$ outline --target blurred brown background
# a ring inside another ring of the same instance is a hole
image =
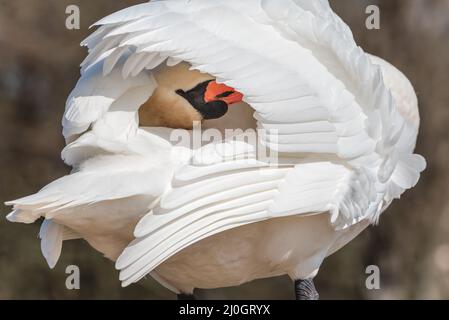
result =
[[[359,44],[366,50],[388,60],[401,69],[411,80],[419,96],[422,121],[418,152],[427,158],[428,168],[417,187],[393,204],[382,217],[380,226],[371,228],[345,248],[325,262],[316,282],[322,299],[449,299],[449,129],[449,0],[331,0],[333,7],[351,27]],[[49,182],[67,173],[69,169],[61,162],[59,154],[63,146],[60,122],[66,98],[79,76],[78,66],[86,52],[77,45],[89,33],[88,26],[102,17],[119,9],[142,2],[135,0],[15,0],[0,0],[0,202],[34,193]],[[127,289],[121,289],[114,266],[82,241],[65,243],[62,258],[54,271],[49,270],[40,252],[37,225],[13,225],[3,219],[9,209],[0,204],[0,299],[174,299],[173,295],[149,279]],[[200,292],[201,296],[209,298],[259,298],[292,299],[294,290],[288,278],[258,281],[238,288]],[[73,263],[81,268],[81,291],[68,291],[65,287],[65,267]],[[379,265],[381,272],[381,290],[371,292],[365,288],[365,267],[372,264]],[[65,9],[70,4],[77,4],[81,10],[81,30],[70,31],[65,28]],[[381,30],[370,30],[365,28],[365,7],[370,4],[378,4],[381,10]]]

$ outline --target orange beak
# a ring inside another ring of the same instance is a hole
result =
[[[227,86],[223,84],[219,84],[215,81],[211,81],[208,85],[205,92],[204,99],[206,103],[219,100],[224,102],[230,105],[237,103],[242,102],[243,98],[243,94],[239,93],[233,88]]]

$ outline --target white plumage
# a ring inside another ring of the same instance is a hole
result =
[[[259,278],[288,273],[294,280],[314,277],[324,258],[343,246],[379,217],[392,201],[417,183],[420,173],[425,167],[425,160],[414,152],[419,124],[416,95],[410,83],[398,70],[381,59],[369,55],[356,45],[350,30],[331,9],[327,1],[285,0],[212,1],[208,0],[160,0],[135,6],[112,15],[98,22],[99,29],[83,42],[89,49],[89,55],[83,63],[81,79],[69,98],[63,120],[64,134],[69,144],[63,152],[63,159],[75,168],[72,174],[53,183],[34,196],[11,202],[15,211],[8,217],[11,221],[29,223],[45,216],[41,233],[43,253],[52,267],[59,257],[63,239],[85,238],[97,249],[115,260],[125,286],[150,274],[172,290],[189,293],[195,288],[208,288],[234,285]],[[270,149],[279,153],[279,163],[275,166],[257,158],[254,145],[227,141],[192,150],[174,145],[168,140],[173,128],[139,128],[138,109],[151,96],[158,84],[151,70],[175,66],[182,61],[244,94],[244,101],[254,109],[258,127],[269,131],[259,138]],[[140,220],[133,234],[137,239],[129,244],[134,226]]]

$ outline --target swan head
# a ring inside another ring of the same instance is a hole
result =
[[[204,120],[212,120],[220,118],[226,114],[230,105],[238,103],[242,101],[243,95],[238,92],[234,89],[223,84],[219,84],[214,80],[209,80],[199,84],[187,92],[181,89],[180,89],[175,92],[189,102],[192,107],[198,111]]]
[[[418,131],[420,123],[420,118],[418,104],[418,99],[415,91],[410,81],[403,73],[390,63],[376,56],[370,55],[372,63],[379,66],[381,68],[385,84],[389,90],[390,90],[395,101],[399,112],[409,124],[413,126]]]
[[[157,70],[153,74],[158,86],[153,94],[150,98],[139,110],[140,126],[151,127],[163,127],[189,129],[193,127],[194,122],[201,122],[205,120],[214,120],[224,117],[228,112],[229,107],[234,104],[241,103],[244,96],[232,88],[217,82],[212,76],[190,69],[190,65],[186,63],[181,63],[173,67],[162,66]]]

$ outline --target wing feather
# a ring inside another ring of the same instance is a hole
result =
[[[194,155],[191,165],[182,167],[176,174],[171,188],[162,198],[159,206],[143,218],[136,229],[137,240],[127,248],[117,262],[124,285],[137,281],[180,250],[216,233],[247,224],[281,216],[330,212],[330,219],[336,228],[346,228],[364,219],[376,221],[386,203],[416,183],[424,166],[422,157],[413,154],[403,135],[417,132],[410,131],[405,119],[399,112],[394,98],[385,83],[381,68],[355,43],[351,31],[331,9],[327,1],[286,0],[280,4],[278,0],[219,1],[198,0],[187,3],[183,1],[156,1],[123,10],[104,19],[97,24],[101,28],[85,42],[91,50],[83,65],[84,76],[99,68],[110,77],[116,72],[127,79],[144,74],[165,62],[170,65],[183,61],[190,63],[193,69],[215,76],[218,81],[233,87],[245,95],[244,100],[254,108],[259,128],[270,129],[260,137],[264,145],[288,158],[286,166],[274,168],[251,157],[248,162],[232,159],[235,154],[217,153]],[[74,133],[80,133],[103,116],[113,102],[86,100],[84,110],[90,110],[92,101],[101,108],[80,115],[70,109],[65,120]],[[122,92],[113,101],[126,93]]]
[[[147,100],[156,87],[154,79],[146,74],[142,73],[135,77],[130,77],[123,79],[121,70],[126,66],[128,59],[118,57],[118,55],[112,58],[105,67],[105,59],[88,68],[82,76],[77,85],[68,98],[66,108],[63,119],[63,133],[69,143],[74,141],[78,136],[86,131],[106,114],[113,105],[117,107],[117,103],[122,104],[124,111],[129,110],[129,104],[133,102],[134,113],[136,113],[139,105]],[[107,69],[116,64],[116,69],[106,77],[103,76],[103,68]],[[136,95],[136,89],[143,92],[137,95],[138,99],[134,98],[132,94]],[[133,124],[137,126],[136,118]],[[126,97],[129,101],[123,101]]]
[[[338,228],[344,228],[365,218],[370,214],[370,208],[377,199],[377,191],[371,188],[371,181],[362,173],[355,173],[342,165],[325,162],[306,163],[293,166],[291,159],[285,161],[286,165],[272,168],[266,163],[253,160],[232,160],[232,155],[240,148],[229,148],[217,149],[209,145],[195,152],[202,155],[176,173],[172,190],[165,194],[157,206],[139,222],[135,230],[136,241],[130,244],[124,251],[117,261],[116,267],[121,270],[120,278],[125,286],[136,281],[184,248],[216,233],[247,224],[290,215],[310,214],[331,212],[331,221]],[[254,152],[254,146],[246,145],[249,156]]]

